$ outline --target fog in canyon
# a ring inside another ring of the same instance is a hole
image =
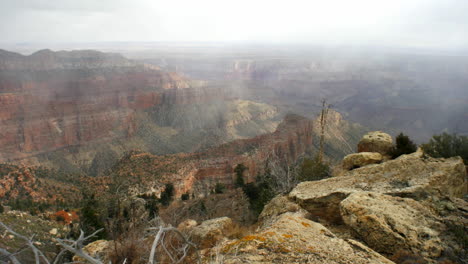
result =
[[[250,138],[274,131],[285,115],[292,112],[314,120],[321,109],[321,100],[326,99],[338,114],[333,116],[335,128],[330,130],[330,136],[340,134],[341,141],[330,148],[330,155],[337,159],[350,152],[364,130],[385,130],[394,135],[402,131],[420,144],[435,134],[444,132],[468,134],[468,64],[467,3],[463,1],[319,1],[292,1],[287,3],[266,1],[238,1],[234,3],[207,0],[201,1],[59,1],[26,0],[1,3],[0,13],[0,124],[3,148],[0,153],[0,159],[10,161],[40,157],[38,162],[64,163],[49,153],[66,149],[65,159],[89,171],[96,156],[120,157],[127,150],[138,148],[157,154],[201,151],[233,140]]]

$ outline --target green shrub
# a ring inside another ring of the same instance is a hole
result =
[[[425,153],[433,157],[440,158],[440,157],[447,158],[455,156],[461,156],[463,159],[465,164],[468,164],[468,136],[461,136],[454,134],[443,133],[439,135],[435,135],[430,139],[428,143],[421,145]]]
[[[243,176],[244,171],[248,169],[245,165],[241,164],[239,164],[234,168],[234,172],[236,173],[236,181],[235,183],[236,187],[243,187],[245,184]]]
[[[402,133],[400,133],[396,138],[396,146],[392,148],[391,153],[392,158],[396,158],[402,155],[407,154],[414,153],[417,149],[417,145],[410,140],[410,138]]]
[[[316,157],[315,157],[311,159],[305,158],[302,163],[299,170],[299,180],[300,182],[305,181],[311,181],[320,180],[325,178],[329,178],[331,176],[331,172],[330,167],[327,163],[323,162],[320,162],[320,161],[317,155]]]
[[[150,220],[151,219],[155,218],[158,214],[159,210],[158,206],[158,202],[156,198],[152,199],[150,199],[146,200],[145,208],[148,212],[148,216]]]
[[[161,196],[160,201],[162,205],[167,206],[170,204],[173,198],[174,194],[174,188],[173,184],[169,183],[165,185],[165,189],[161,194]]]
[[[190,195],[188,192],[181,195],[181,200],[186,201],[184,200],[189,200],[190,199]]]
[[[87,234],[93,233],[97,230],[105,227],[103,219],[103,215],[100,211],[99,203],[94,194],[90,194],[86,200],[84,200],[84,205],[80,212],[80,229],[84,231]],[[96,239],[105,239],[107,236],[106,232],[100,232],[96,235]]]
[[[216,183],[215,188],[215,193],[218,194],[224,193],[224,192],[226,188],[224,184],[220,183]]]
[[[255,183],[248,183],[243,186],[243,190],[249,200],[250,205],[253,212],[258,216],[261,212],[266,204],[277,194],[273,187],[273,180],[268,170],[264,175],[257,175]]]

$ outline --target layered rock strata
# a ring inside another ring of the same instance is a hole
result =
[[[171,105],[206,102],[211,100],[222,98],[222,93],[215,88],[191,88],[188,80],[174,73],[163,72],[157,67],[136,63],[117,54],[110,54],[92,51],[53,52],[49,50],[43,50],[27,56],[0,50],[0,147],[0,162],[17,160],[67,147],[122,138],[128,138],[135,134],[137,128],[136,111],[166,104]]]
[[[277,128],[275,132],[258,136],[251,139],[236,140],[199,153],[158,156],[142,152],[132,152],[125,156],[113,169],[109,175],[115,179],[122,178],[129,179],[132,183],[130,189],[131,194],[154,193],[159,194],[164,188],[164,183],[173,183],[177,196],[187,192],[191,192],[201,195],[208,195],[218,182],[227,186],[234,186],[236,175],[234,170],[238,164],[243,164],[247,169],[243,172],[243,177],[246,182],[252,182],[259,173],[263,173],[269,160],[273,158],[278,158],[287,163],[295,161],[301,155],[312,145],[312,122],[308,119],[295,115],[287,115]]]

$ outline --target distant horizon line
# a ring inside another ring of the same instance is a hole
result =
[[[118,49],[127,48],[135,50],[157,48],[163,45],[170,45],[174,47],[192,46],[194,48],[198,46],[230,47],[234,46],[238,48],[258,47],[267,48],[272,47],[276,48],[281,47],[295,47],[307,50],[314,49],[338,49],[349,48],[357,51],[364,50],[370,52],[375,52],[381,50],[388,52],[405,52],[426,53],[430,53],[434,55],[457,55],[468,56],[468,47],[451,48],[447,47],[442,48],[426,47],[404,46],[397,46],[366,44],[334,44],[295,42],[282,42],[256,41],[57,41],[53,42],[47,41],[26,41],[20,42],[4,41],[0,41],[0,49],[19,52],[19,50],[32,50],[39,51],[45,49],[49,49],[54,51],[69,50],[92,49],[100,48],[109,49]],[[141,45],[141,47],[128,47],[131,45]],[[104,47],[106,45],[115,47]]]

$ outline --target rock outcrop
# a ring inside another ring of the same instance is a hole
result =
[[[372,164],[377,164],[383,161],[383,157],[380,153],[376,152],[361,152],[359,153],[350,154],[346,156],[345,156],[342,163],[345,170],[349,170],[361,167]]]
[[[372,249],[390,258],[397,253],[395,257],[399,262],[410,255],[430,263],[436,263],[440,260],[448,260],[464,264],[468,259],[465,246],[467,225],[466,201],[462,200],[468,193],[467,173],[461,157],[435,159],[427,156],[420,151],[378,164],[371,164],[345,172],[340,176],[313,182],[304,182],[299,184],[285,197],[277,197],[267,205],[261,215],[276,215],[289,211],[295,211],[325,225],[337,236],[347,239],[355,239],[364,243]]]
[[[434,258],[439,257],[444,249],[439,235],[443,232],[443,225],[440,221],[429,209],[413,199],[396,197],[387,195],[369,192],[359,192],[351,195],[340,203],[340,212],[346,225],[350,227],[372,248],[380,252],[391,254],[400,250],[410,250],[421,255]]]
[[[287,196],[279,195],[271,200],[264,208],[258,218],[259,222],[265,222],[274,219],[278,216],[288,212],[296,212],[305,215],[308,213],[297,204],[289,200]]]
[[[369,191],[404,197],[409,197],[421,200],[433,195],[442,196],[461,197],[467,193],[466,171],[463,161],[460,157],[445,159],[437,159],[425,157],[420,151],[412,154],[400,156],[399,158],[379,164],[370,165],[347,172],[341,177],[335,177],[319,181],[301,183],[289,193],[290,198],[318,217],[340,220],[339,203],[351,194],[356,192]]]
[[[205,248],[212,247],[219,241],[229,235],[229,231],[232,230],[234,225],[232,220],[227,217],[217,218],[208,220],[201,223],[201,224],[190,229],[188,231],[194,242],[198,244],[201,249]]]
[[[393,141],[392,137],[388,134],[381,131],[373,131],[375,132],[370,132],[363,136],[358,145],[358,152],[377,152],[385,156],[389,154],[393,146]]]
[[[301,214],[295,213],[285,213],[273,218],[269,224],[264,226],[257,232],[239,239],[226,241],[217,246],[202,253],[208,261],[216,253],[226,264],[243,263],[321,263],[325,264],[352,263],[382,263],[391,264],[392,262],[356,240],[345,240],[338,237],[324,226],[305,218]]]

